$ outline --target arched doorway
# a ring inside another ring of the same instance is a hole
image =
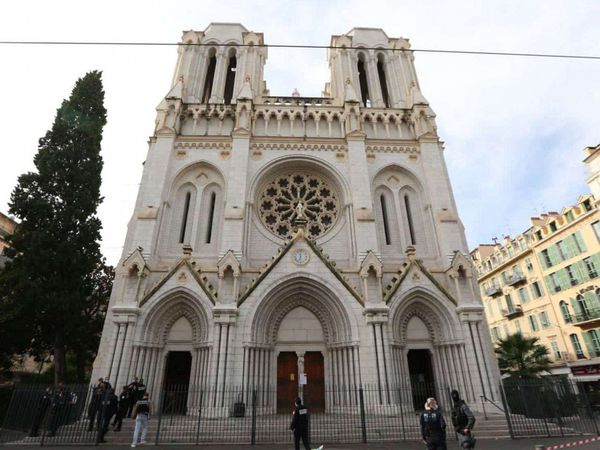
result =
[[[322,412],[325,408],[325,361],[321,348],[324,348],[324,334],[320,321],[311,311],[304,307],[298,306],[286,314],[280,324],[277,336],[277,345],[281,350],[277,357],[277,412],[282,413],[289,413],[293,406],[295,399],[300,395],[304,398],[305,404],[310,407],[311,412]]]
[[[427,399],[435,396],[435,383],[430,351],[427,349],[413,349],[408,351],[407,357],[413,402],[414,410],[422,410]]]
[[[164,387],[165,387],[165,395],[163,405],[163,412],[177,414],[185,414],[187,410],[187,402],[191,372],[192,354],[187,351],[170,351],[167,356]]]

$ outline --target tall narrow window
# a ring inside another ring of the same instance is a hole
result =
[[[570,323],[572,322],[572,318],[569,310],[568,305],[564,300],[561,300],[559,304],[560,305],[560,309],[565,323]]]
[[[386,108],[390,108],[390,103],[389,94],[386,77],[385,72],[383,56],[381,53],[378,57],[377,68],[378,74],[382,95],[384,104]]]
[[[360,87],[363,106],[367,107],[371,107],[371,101],[369,92],[368,87],[366,70],[364,60],[364,55],[360,54],[357,65],[358,70]]]
[[[386,245],[390,245],[391,243],[390,232],[389,227],[388,216],[385,197],[382,193],[380,196],[380,199],[381,207],[383,223]]]
[[[210,244],[212,239],[212,233],[214,217],[215,209],[216,197],[216,193],[212,191],[210,198],[209,212],[206,233],[206,238],[205,243]]]
[[[411,242],[412,245],[416,245],[415,233],[413,220],[411,210],[410,203],[408,195],[404,195],[404,200],[407,218],[410,236]]]
[[[237,60],[235,50],[232,50],[231,56],[229,58],[229,62],[227,70],[224,93],[224,104],[231,104],[232,99],[235,80]]]
[[[187,192],[185,198],[183,213],[180,234],[179,243],[183,243],[185,238],[188,219],[189,207],[190,206],[191,194],[190,192]]]
[[[208,64],[204,86],[202,98],[202,103],[208,103],[210,99],[214,78],[216,66],[216,61],[215,50],[211,49],[209,56]]]
[[[577,335],[575,334],[571,334],[570,336],[571,342],[575,352],[578,359],[581,359],[586,358]]]

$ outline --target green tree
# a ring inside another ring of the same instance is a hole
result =
[[[12,261],[8,262],[0,277],[1,313],[9,315],[0,317],[0,329],[7,325],[20,331],[6,346],[1,342],[3,355],[18,347],[37,355],[50,350],[54,355],[55,381],[64,381],[67,348],[81,328],[87,306],[94,289],[94,276],[105,265],[99,248],[101,223],[97,216],[97,209],[102,200],[100,193],[102,162],[100,154],[103,128],[106,122],[101,72],[92,71],[77,81],[69,99],[64,101],[58,110],[52,127],[39,142],[38,153],[34,156],[35,171],[21,175],[11,196],[9,211],[20,219],[20,224],[10,239]]]
[[[502,374],[508,374],[515,378],[525,379],[538,378],[542,372],[548,371],[550,365],[549,352],[547,348],[543,345],[538,344],[539,338],[535,337],[531,338],[525,337],[520,333],[516,333],[499,340],[495,349],[498,360],[500,370]]]

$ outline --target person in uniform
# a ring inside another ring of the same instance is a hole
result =
[[[136,422],[131,447],[136,447],[138,443],[138,437],[140,438],[139,443],[144,445],[146,442],[146,436],[151,412],[150,405],[149,394],[145,391],[143,398],[136,402],[133,412]]]
[[[126,417],[132,417],[132,415],[133,409],[138,399],[137,396],[137,388],[139,384],[139,380],[138,377],[134,377],[134,380],[128,385],[129,395],[129,405],[127,411]]]
[[[467,405],[464,400],[461,399],[458,391],[454,389],[451,393],[451,397],[453,401],[452,416],[452,422],[458,436],[459,444],[462,449],[473,449],[475,445],[475,440],[472,434],[472,430],[475,423],[475,418],[469,407]]]
[[[439,412],[437,402],[434,398],[428,398],[425,404],[425,411],[421,413],[420,420],[423,441],[427,446],[427,450],[447,450],[445,433],[446,425],[442,414]]]
[[[50,423],[50,431],[48,436],[52,437],[56,435],[57,429],[66,422],[65,418],[69,401],[69,394],[63,382],[60,382],[57,387],[54,393],[51,404],[52,408],[52,417]]]
[[[302,440],[305,450],[310,450],[308,435],[308,409],[302,404],[302,400],[298,397],[295,402],[295,408],[292,414],[293,416],[290,428],[294,435],[294,440],[295,450],[300,450],[300,440]]]
[[[51,388],[47,387],[39,401],[37,412],[34,418],[30,434],[31,437],[35,437],[39,435],[39,429],[51,404],[53,396],[53,392]]]
[[[123,419],[127,414],[130,403],[130,397],[131,393],[127,386],[123,386],[122,392],[119,397],[117,412],[113,424],[115,432],[121,431]]]
[[[102,411],[98,414],[102,414],[102,420],[100,426],[100,431],[99,442],[107,442],[104,438],[108,430],[111,418],[117,413],[117,409],[118,399],[114,392],[112,388],[108,389],[106,394],[102,401]]]
[[[88,416],[89,422],[88,431],[92,431],[93,427],[94,421],[101,408],[101,404],[104,393],[104,383],[103,378],[99,378],[97,384],[93,387],[91,395],[91,399],[88,408]]]

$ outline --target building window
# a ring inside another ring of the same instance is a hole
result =
[[[530,326],[531,331],[534,332],[538,331],[539,329],[539,325],[538,325],[536,317],[533,315],[529,315],[528,318]]]
[[[539,315],[540,321],[542,328],[546,328],[550,327],[550,322],[546,311],[542,311]]]
[[[574,216],[572,210],[569,210],[568,212],[564,214],[565,218],[567,222],[567,223],[571,223],[574,219]]]
[[[582,204],[585,211],[587,212],[591,211],[592,207],[591,208],[591,203],[590,199],[586,199]],[[572,215],[572,213],[570,210],[569,213],[570,211]]]
[[[521,327],[520,320],[515,320],[515,329],[516,333],[521,333]]]
[[[569,283],[570,281],[571,286],[575,286],[579,284],[580,282],[578,279],[574,269],[573,266],[569,265],[565,267],[565,270],[569,278]]]
[[[541,241],[543,238],[541,230],[539,230],[535,232],[536,238]]]
[[[521,303],[521,304],[525,304],[529,302],[529,296],[527,290],[524,288],[520,288],[518,291],[519,296]]]
[[[545,249],[541,251],[542,263],[545,269],[546,268],[552,267],[553,264],[549,255],[549,253],[548,249]]]
[[[534,298],[539,298],[543,295],[543,291],[541,285],[536,281],[531,284],[531,287]]]
[[[230,55],[227,70],[225,83],[224,94],[224,103],[228,105],[232,102],[235,81],[237,61],[235,50],[236,49],[232,49]]]
[[[581,315],[581,319],[582,321],[589,320],[590,318],[590,314],[588,305],[586,300],[583,295],[579,295],[576,297],[576,301]]]
[[[391,240],[389,227],[388,214],[387,210],[386,201],[384,194],[380,194],[380,200],[382,215],[384,231],[386,245],[390,245],[391,244]]]
[[[186,236],[187,225],[189,212],[190,203],[191,197],[191,193],[187,191],[185,198],[182,219],[181,223],[180,232],[179,243],[184,243]]]
[[[555,272],[550,274],[548,278],[550,281],[551,286],[550,286],[554,292],[558,292],[562,289],[559,278],[557,272]]]
[[[404,201],[405,205],[408,224],[410,237],[412,245],[416,245],[415,233],[410,203],[408,195],[404,195]]]
[[[597,240],[600,241],[600,221],[595,221],[597,222],[592,223],[592,227],[596,236]]]
[[[556,341],[552,340],[551,342],[551,346],[554,356],[555,359],[557,360],[562,359],[562,355],[560,351],[559,347]]]
[[[600,356],[600,333],[595,329],[590,331],[589,330],[588,335],[590,338],[594,354],[594,356]]]
[[[566,260],[569,256],[569,254],[564,247],[564,244],[562,240],[561,241],[557,241],[556,244],[555,244],[561,259],[562,260]]]
[[[209,57],[207,70],[204,85],[202,99],[202,103],[208,103],[210,100],[214,78],[216,66],[216,51],[214,48],[209,51]]]
[[[573,242],[574,240],[575,248],[579,251],[573,254],[573,256],[575,256],[587,250],[585,243],[579,230],[572,235]]]
[[[526,267],[529,272],[533,271],[533,266],[532,262],[530,258],[527,258],[525,262],[526,263]]]
[[[214,220],[215,209],[216,197],[216,193],[212,192],[210,196],[209,212],[206,231],[206,236],[205,243],[210,244],[212,240]]]
[[[594,262],[591,257],[588,257],[583,259],[586,268],[588,273],[589,278],[596,278],[598,275],[597,269]]]
[[[563,300],[561,300],[559,304],[562,316],[565,323],[572,323],[572,317],[569,310],[568,303]]]
[[[491,329],[491,333],[493,340],[497,341],[500,340],[500,332],[498,327],[494,327]]]
[[[555,221],[552,221],[549,225],[551,232],[553,232],[557,231],[557,225]]]
[[[379,54],[378,57],[377,68],[380,85],[384,104],[385,107],[388,108],[390,107],[390,103],[389,94],[386,77],[384,64],[384,58],[382,54]]]
[[[576,334],[572,334],[569,336],[573,347],[575,352],[578,359],[583,359],[585,358],[585,354],[584,354],[578,337]]]
[[[363,106],[367,107],[371,107],[371,102],[370,95],[368,87],[367,76],[365,65],[365,58],[363,53],[360,53],[358,57],[357,69],[358,71],[360,88],[361,92],[361,97]]]
[[[514,306],[510,294],[506,294],[505,297],[506,305],[509,312],[513,311],[514,310]]]

